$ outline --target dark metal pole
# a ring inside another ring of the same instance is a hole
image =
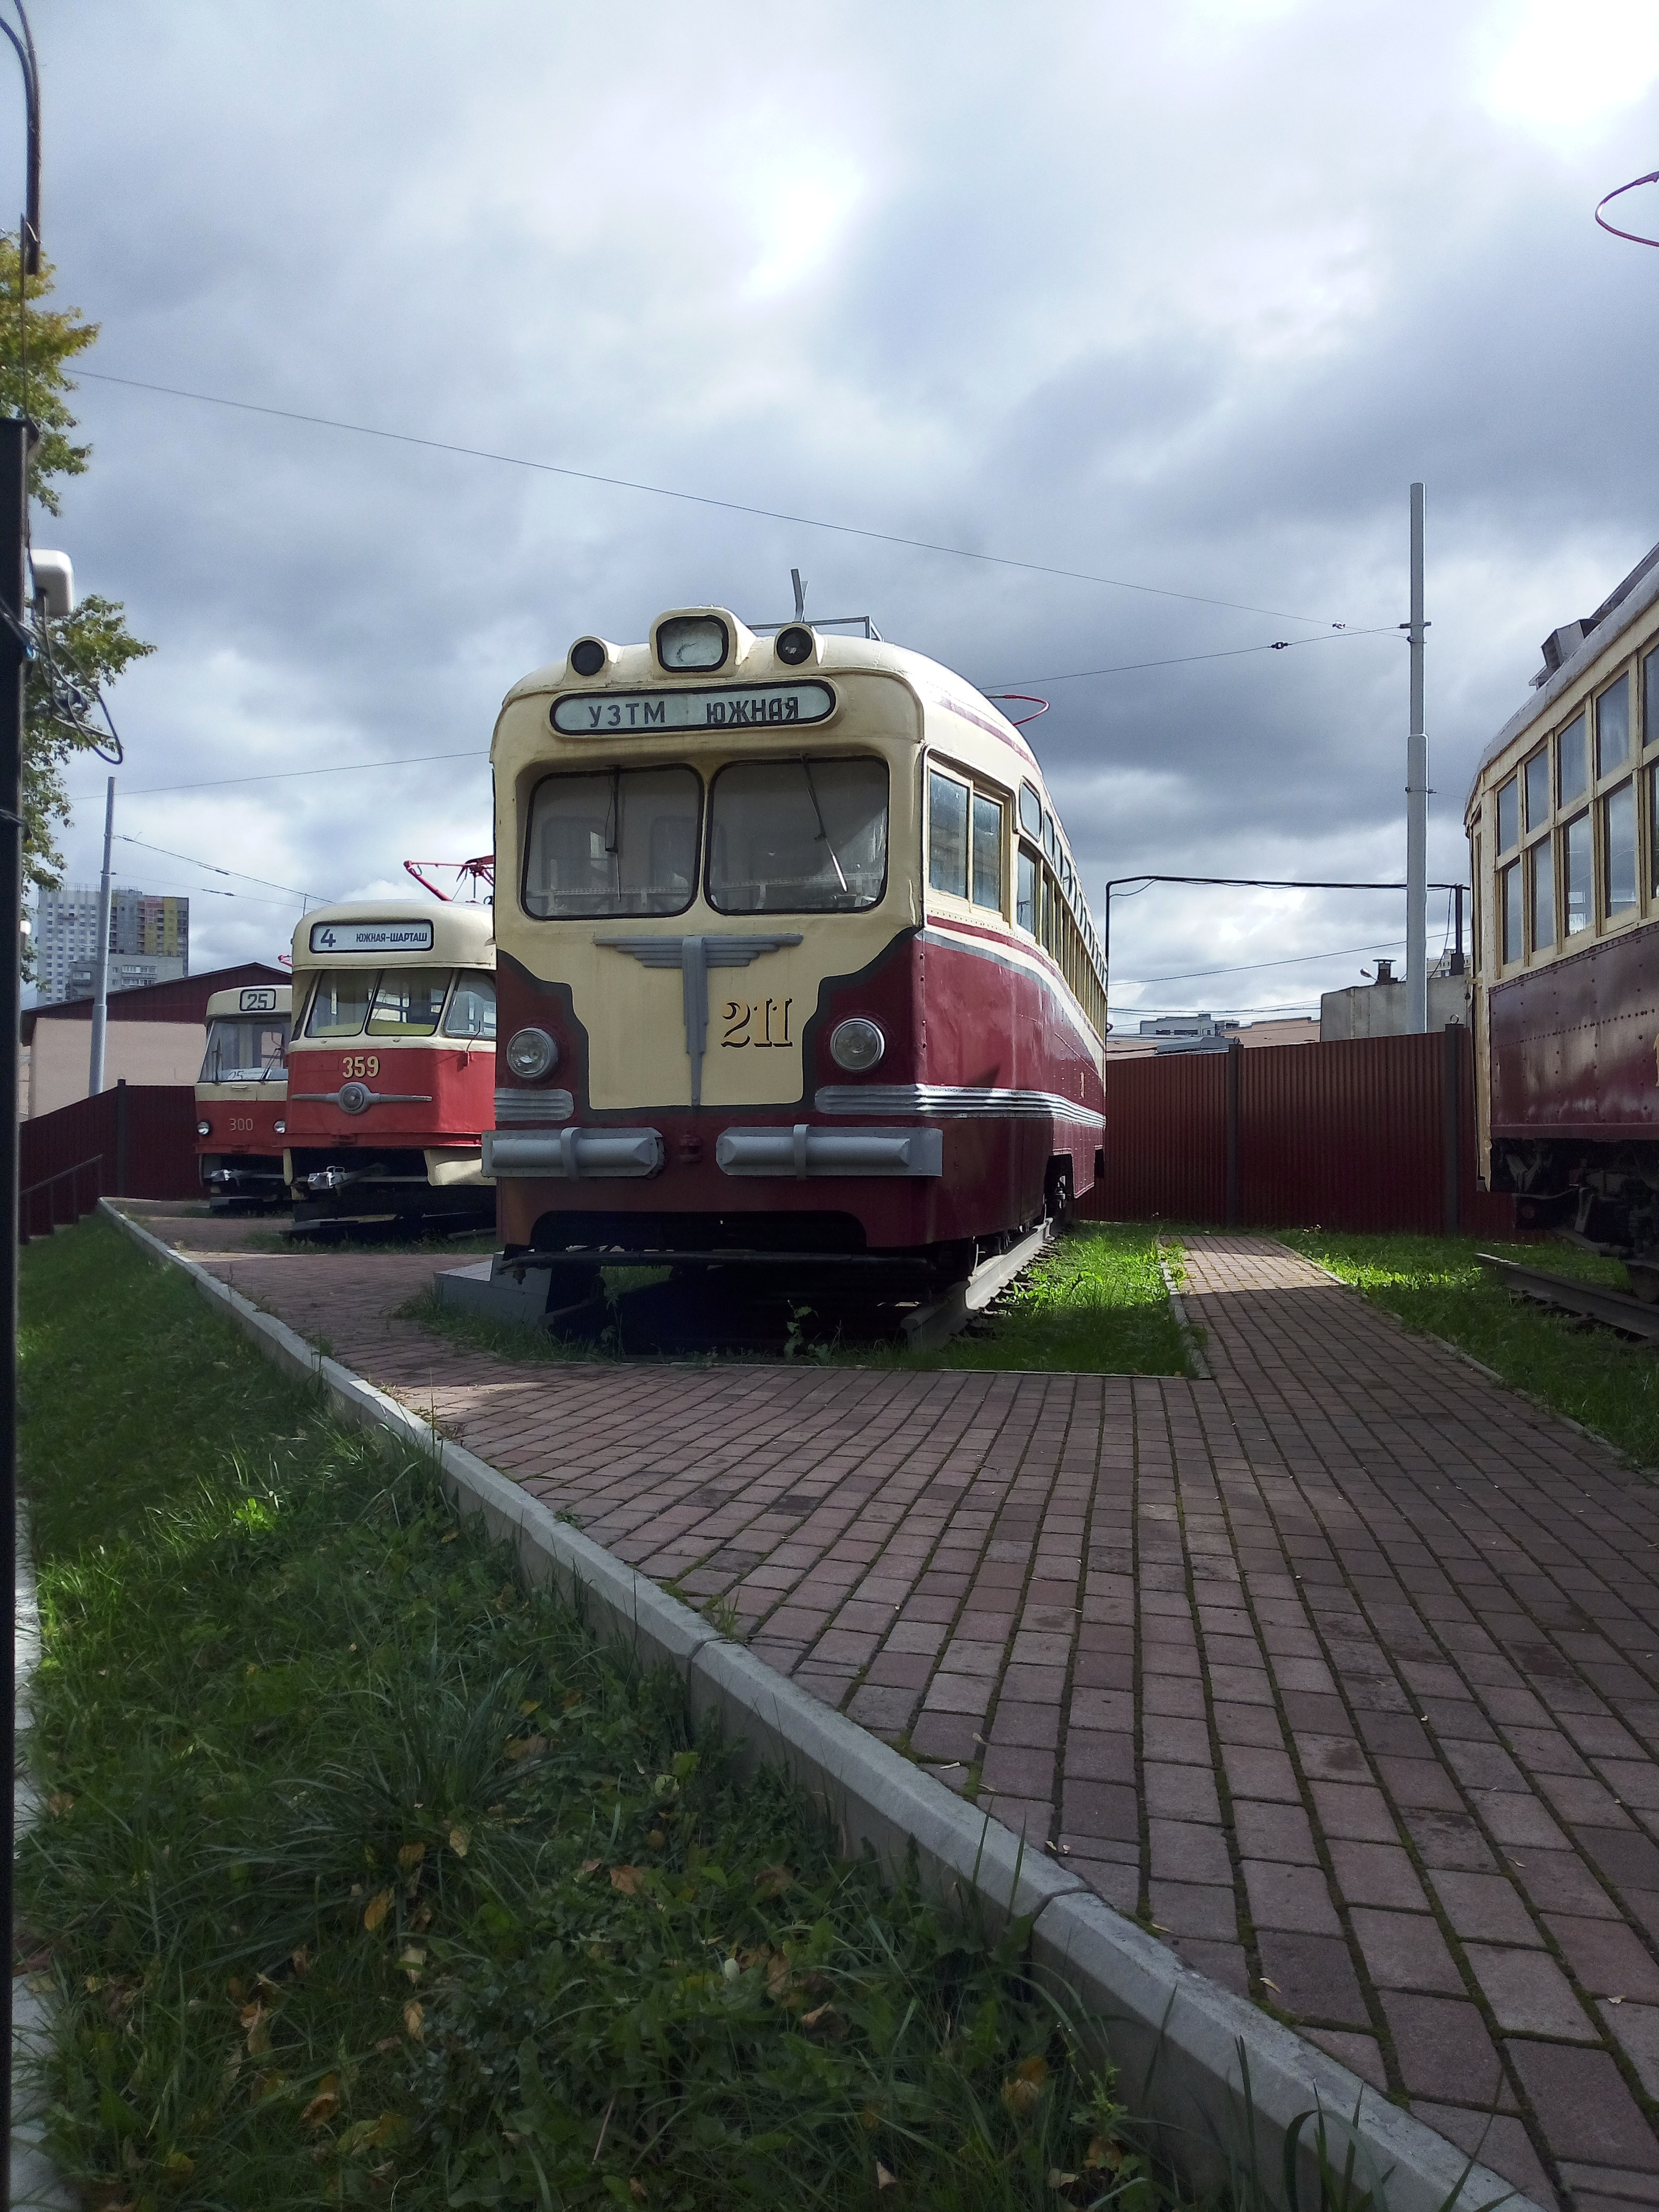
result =
[[[24,419],[0,420],[0,1088],[6,1097],[4,1157],[0,1162],[0,1571],[4,1576],[7,1625],[3,1652],[4,1725],[9,1771],[15,1772],[15,1674],[16,1540],[16,1437],[19,1203],[18,1104],[21,1059],[21,980],[22,870],[22,747],[24,724],[25,553],[27,466],[31,427]],[[9,1952],[0,2006],[0,2109],[6,2115],[9,2148],[11,2105],[12,2002],[12,1876],[15,1844],[14,1790],[7,1786],[0,1831],[0,1924]]]

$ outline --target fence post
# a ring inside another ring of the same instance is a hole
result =
[[[1462,1102],[1462,1066],[1464,1030],[1461,1024],[1448,1022],[1442,1033],[1442,1137],[1443,1176],[1443,1233],[1449,1237],[1458,1235],[1461,1225]]]
[[[1237,1228],[1240,1220],[1240,1103],[1243,1042],[1236,1037],[1228,1041],[1226,1051],[1225,1088],[1225,1176],[1224,1219],[1227,1228]]]
[[[126,1080],[118,1078],[115,1087],[116,1097],[115,1108],[116,1121],[115,1144],[116,1149],[116,1188],[113,1195],[128,1195],[128,1104]]]

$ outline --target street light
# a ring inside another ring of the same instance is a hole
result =
[[[18,1104],[21,1042],[21,974],[23,877],[22,757],[25,667],[33,648],[27,627],[25,575],[28,458],[35,433],[26,415],[0,420],[0,1086],[5,1092],[5,1152],[0,1165],[0,1573],[3,1575],[8,1625],[1,1663],[8,1771],[15,1772],[16,1384],[17,1381]],[[40,269],[39,86],[33,46],[21,0],[13,0],[22,36],[0,21],[23,70],[27,131],[26,202],[19,232],[19,314],[26,313],[26,279]],[[12,1978],[9,1966],[0,1982],[0,2108],[6,2118],[8,2178],[0,2192],[9,2201],[12,2096]],[[0,1820],[0,1927],[10,1954],[13,1923],[14,1793],[8,1788]]]

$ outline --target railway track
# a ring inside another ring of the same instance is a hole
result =
[[[1659,1305],[1606,1287],[1558,1276],[1492,1255],[1479,1252],[1477,1261],[1521,1294],[1540,1304],[1588,1317],[1627,1335],[1659,1343]]]

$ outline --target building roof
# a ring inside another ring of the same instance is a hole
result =
[[[260,963],[246,963],[108,994],[107,1018],[110,1022],[134,1021],[178,1024],[205,1024],[208,1002],[215,992],[260,984],[291,985],[291,976],[286,969]],[[21,1034],[23,1043],[32,1042],[35,1024],[41,1019],[90,1022],[94,1001],[90,995],[26,1010],[21,1016]]]
[[[1316,1018],[1266,1018],[1218,1033],[1216,1042],[1237,1042],[1247,1048],[1319,1042],[1321,1024]],[[1156,1036],[1114,1033],[1106,1039],[1106,1057],[1109,1061],[1156,1055],[1160,1042]]]

